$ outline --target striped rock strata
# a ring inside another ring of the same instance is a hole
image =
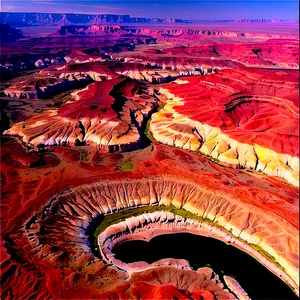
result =
[[[159,91],[169,99],[163,109],[153,115],[150,124],[150,129],[155,139],[164,144],[202,153],[218,160],[223,165],[260,171],[269,175],[282,177],[294,185],[299,186],[299,142],[297,86],[295,82],[285,82],[285,86],[279,81],[281,75],[276,75],[274,80],[269,82],[265,79],[263,74],[253,72],[253,75],[247,71],[221,71],[217,74],[206,77],[202,79],[198,77],[186,77],[164,86]]]
[[[298,290],[298,270],[299,266],[298,255],[299,246],[297,229],[279,216],[273,215],[266,215],[262,209],[253,209],[252,205],[245,204],[236,199],[229,199],[220,192],[214,192],[195,184],[169,178],[153,178],[151,179],[95,183],[72,188],[52,199],[48,205],[26,225],[28,237],[32,248],[32,257],[40,257],[40,252],[46,253],[42,261],[46,261],[58,267],[62,264],[60,257],[65,253],[72,253],[69,257],[63,259],[63,263],[75,269],[84,268],[90,265],[94,267],[102,265],[101,261],[93,255],[89,245],[86,233],[91,224],[96,224],[101,216],[119,211],[124,209],[133,208],[144,205],[172,205],[186,210],[204,219],[208,219],[223,229],[221,230],[213,226],[201,225],[210,235],[226,237],[232,241],[241,248],[260,260],[276,274]],[[257,245],[272,256],[282,267],[277,267],[271,261],[264,259],[247,244]],[[192,221],[187,221],[186,226],[194,229],[199,225]],[[156,222],[166,220],[167,216],[154,218]],[[49,251],[50,247],[55,247],[56,251]],[[136,226],[131,221],[132,229]],[[227,236],[230,231],[230,238]]]
[[[64,105],[58,109],[50,109],[36,116],[30,118],[23,122],[17,123],[4,133],[6,134],[20,136],[24,142],[36,149],[42,145],[47,146],[67,145],[71,146],[78,145],[89,145],[109,151],[115,151],[135,149],[142,144],[142,127],[145,119],[158,105],[159,100],[154,96],[150,95],[145,86],[129,79],[121,78],[95,83],[90,85],[85,89],[73,94],[77,101],[71,102]]]

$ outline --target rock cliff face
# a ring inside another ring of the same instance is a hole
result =
[[[10,86],[3,91],[8,97],[20,99],[31,99],[46,98],[55,94],[72,89],[81,88],[95,81],[109,80],[118,76],[106,66],[98,63],[90,63],[93,59],[86,55],[84,57],[89,63],[71,64],[66,64],[58,66],[51,66],[41,71],[30,79],[25,76],[23,81],[22,77],[19,77],[18,81],[13,81]],[[71,59],[71,57],[67,55],[66,60]],[[78,62],[78,59],[74,60]]]
[[[36,77],[31,79],[27,79],[19,81],[11,85],[11,86],[4,90],[5,95],[12,98],[21,99],[35,99],[46,98],[63,91],[67,91],[69,89],[81,87],[86,85],[91,82],[91,78],[87,76],[81,75],[75,75],[71,75],[63,78],[51,77]]]
[[[264,40],[273,39],[291,39],[296,40],[299,38],[295,35],[285,34],[262,33],[242,32],[238,31],[218,30],[209,30],[177,28],[155,29],[143,28],[131,26],[109,25],[92,25],[88,26],[80,25],[70,25],[66,26],[61,26],[59,30],[50,36],[69,36],[73,35],[88,36],[115,35],[133,34],[140,35],[151,36],[154,38],[175,39],[186,39],[193,40],[202,39],[206,37],[215,38],[223,37],[224,38],[236,38],[240,40],[248,39],[260,39]]]
[[[243,298],[239,296],[243,293],[234,294],[221,283],[222,276],[218,275],[209,268],[200,268],[196,271],[186,270],[182,270],[172,267],[165,266],[153,268],[144,272],[136,272],[132,274],[129,281],[120,285],[117,289],[105,292],[100,294],[98,298],[105,299],[121,298],[132,299],[176,299],[188,300],[192,299],[197,300],[222,299],[233,299],[248,300],[248,297]]]
[[[58,165],[46,160],[42,167],[27,167],[23,165],[35,161],[36,157],[29,158],[25,152],[20,156],[10,142],[1,146],[2,197],[1,202],[3,220],[1,224],[4,240],[1,245],[2,271],[2,283],[1,294],[3,298],[10,296],[15,299],[42,297],[60,299],[96,298],[112,299],[121,298],[140,299],[139,294],[154,299],[161,294],[163,299],[188,293],[204,292],[216,294],[217,290],[209,274],[205,275],[203,270],[195,272],[183,267],[182,261],[172,262],[172,267],[162,266],[130,274],[105,263],[95,255],[88,239],[86,229],[92,230],[98,226],[104,216],[125,209],[145,205],[160,204],[176,206],[213,221],[225,228],[227,232],[243,238],[245,242],[257,244],[273,255],[280,264],[286,266],[286,273],[298,272],[299,241],[298,236],[299,220],[298,191],[294,186],[282,184],[278,179],[222,167],[190,152],[155,143],[154,151],[148,156],[141,155],[131,172],[115,171],[116,161],[125,154],[104,154],[88,148],[90,152],[88,161],[83,161],[81,157],[82,147],[55,147],[53,152],[44,154],[57,156]],[[220,300],[224,299],[222,292]]]
[[[88,16],[65,14],[21,14],[16,22],[60,26],[54,36],[26,39],[1,45],[1,71],[6,71],[2,92],[11,98],[3,97],[1,113],[6,131],[1,140],[1,299],[188,299],[249,299],[235,279],[217,274],[208,268],[193,269],[184,259],[163,259],[151,264],[140,262],[126,264],[115,259],[112,248],[129,239],[150,238],[161,233],[190,232],[219,239],[232,244],[258,260],[299,294],[299,190],[296,186],[299,181],[299,110],[299,42],[296,38],[265,40],[278,35],[216,30],[190,30],[185,26],[121,26],[113,23],[162,21],[108,15]],[[288,37],[286,31],[279,37]],[[53,100],[47,97],[55,93]],[[164,20],[173,23],[179,20]],[[77,89],[71,93],[65,90]]]
[[[242,71],[224,71],[203,78],[193,77],[186,77],[165,86],[159,91],[166,95],[169,100],[162,110],[152,116],[150,128],[155,139],[166,144],[193,151],[199,151],[216,159],[221,163],[230,166],[257,170],[270,175],[282,177],[294,185],[299,185],[299,165],[298,96],[297,75],[293,81],[282,83],[282,76],[286,73],[274,73],[272,79],[260,71],[250,73]]]
[[[123,77],[101,82],[97,82],[89,86],[85,89],[76,93],[76,102],[67,103],[58,109],[48,110],[23,122],[18,123],[4,133],[6,134],[22,136],[23,141],[36,149],[41,145],[49,146],[64,145],[72,146],[79,145],[90,145],[99,148],[105,148],[109,152],[134,149],[142,145],[142,127],[144,123],[144,118],[148,116],[158,104],[158,100],[154,97],[149,95],[147,91],[143,85]]]
[[[294,284],[285,273],[274,264],[267,262],[265,257],[257,252],[247,244],[239,240],[240,235],[236,238],[224,230],[202,221],[184,218],[169,212],[159,211],[152,213],[147,213],[126,219],[126,220],[111,226],[98,236],[98,243],[103,260],[120,268],[129,272],[142,271],[158,265],[161,266],[169,264],[167,258],[151,264],[144,262],[136,262],[127,264],[115,258],[113,251],[115,247],[129,240],[143,240],[148,241],[157,235],[184,232],[215,238],[232,245],[248,253],[264,264],[268,268],[290,284]],[[178,267],[189,269],[189,262],[182,262]]]
[[[135,23],[182,23],[187,22],[179,19],[170,19],[148,18],[132,17],[129,15],[103,14],[69,14],[47,13],[13,13],[1,12],[1,18],[2,22],[15,24],[18,22],[22,22],[23,26],[27,25],[47,25],[52,26],[57,25],[80,24],[94,24]]]

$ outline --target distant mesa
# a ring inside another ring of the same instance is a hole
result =
[[[237,23],[274,23],[278,24],[293,23],[297,23],[296,21],[288,20],[282,20],[266,19],[241,19],[234,21]]]
[[[226,20],[205,21],[197,20],[184,20],[176,18],[156,18],[136,17],[132,17],[129,15],[107,14],[79,14],[47,13],[32,13],[20,12],[16,13],[10,12],[1,12],[1,18],[2,22],[18,27],[30,26],[34,25],[43,26],[58,26],[74,24],[85,24],[87,25],[94,24],[98,25],[103,24],[147,24],[152,23],[156,24],[167,23],[173,24],[194,23],[206,23],[210,22],[225,23],[239,22],[246,23],[294,23],[294,21],[284,20],[256,19]]]
[[[50,37],[81,36],[124,36],[129,35],[159,39],[166,39],[173,38],[194,40],[206,38],[218,38],[222,37],[227,38],[238,38],[242,40],[246,38],[255,39],[261,39],[265,40],[272,39],[291,39],[295,40],[299,37],[291,34],[267,33],[256,33],[238,30],[221,30],[200,29],[195,29],[172,27],[162,28],[164,29],[141,27],[134,27],[134,25],[121,25],[117,24],[115,25],[107,23],[108,24],[78,25],[66,25],[60,26],[58,30],[49,35]]]
[[[68,14],[46,13],[21,13],[1,12],[1,19],[3,23],[14,24],[18,24],[23,27],[24,26],[38,25],[49,26],[60,26],[72,24],[110,24],[127,23],[131,23],[135,24],[138,23],[189,23],[190,21],[172,18],[154,18],[132,17],[129,15],[105,14]]]

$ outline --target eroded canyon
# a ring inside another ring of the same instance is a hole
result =
[[[299,40],[297,33],[289,31],[277,33],[263,28],[258,32],[201,28],[145,26],[106,24],[100,16],[98,21],[83,25],[54,20],[59,27],[42,37],[19,37],[4,44],[1,59],[3,78],[1,89],[1,286],[1,296],[5,299],[249,299],[254,297],[233,275],[205,265],[196,266],[183,258],[167,257],[153,262],[137,261],[127,263],[116,258],[115,248],[131,240],[151,240],[156,236],[183,232],[219,240],[249,255],[266,268],[267,274],[276,275],[289,289],[281,299],[293,299],[299,295]],[[205,245],[186,245],[186,252],[191,247],[205,247]],[[27,20],[35,20],[36,16],[29,15]],[[247,265],[241,267],[247,274]]]

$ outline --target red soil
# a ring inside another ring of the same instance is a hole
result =
[[[254,143],[273,150],[279,153],[289,154],[292,156],[299,156],[299,135],[298,110],[299,104],[298,91],[298,84],[299,74],[295,71],[287,71],[283,72],[275,71],[266,71],[254,69],[243,69],[239,70],[224,70],[212,75],[204,77],[187,77],[182,79],[190,82],[187,84],[181,84],[171,83],[164,86],[168,90],[177,97],[184,98],[184,105],[175,107],[176,111],[192,119],[221,129],[223,133],[240,142],[248,144]]]

